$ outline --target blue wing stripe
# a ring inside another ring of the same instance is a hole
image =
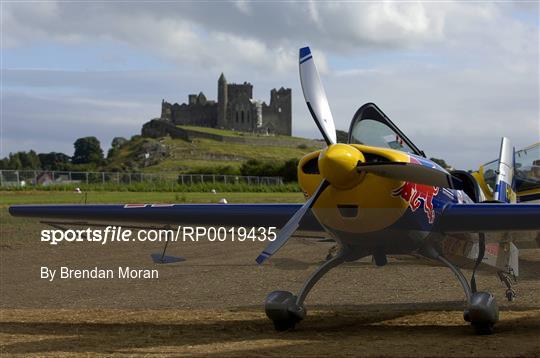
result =
[[[503,231],[540,230],[540,204],[512,204],[486,203],[484,204],[453,204],[446,206],[438,220],[434,229],[439,232],[474,232]]]

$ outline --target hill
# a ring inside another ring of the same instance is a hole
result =
[[[237,173],[242,164],[251,159],[268,162],[283,162],[290,159],[298,159],[308,153],[323,147],[322,141],[286,136],[267,136],[212,128],[189,126],[176,126],[165,132],[159,128],[153,131],[143,130],[144,136],[134,136],[111,154],[107,166],[109,170],[139,170],[147,172],[158,172],[162,171],[184,173]]]

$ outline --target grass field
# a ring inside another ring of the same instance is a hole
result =
[[[303,202],[303,195],[300,193],[237,193],[216,193],[218,194],[199,192],[180,193],[174,192],[88,192],[87,199],[87,203],[216,203],[222,198],[226,198],[229,203],[259,203],[270,202],[274,203],[281,202],[286,203]],[[84,197],[80,194],[69,192],[29,191],[0,191],[0,207],[4,208],[10,205],[25,204],[84,203]]]
[[[208,139],[196,139],[191,143],[178,139],[167,138],[162,142],[171,149],[171,156],[158,164],[147,168],[146,171],[158,171],[162,170],[173,171],[184,171],[189,168],[190,170],[215,166],[230,166],[234,168],[239,168],[244,161],[251,159],[256,159],[264,161],[285,161],[294,158],[300,158],[308,153],[320,149],[314,146],[300,147],[292,147],[261,145],[255,146],[251,144],[222,142]]]
[[[256,159],[264,161],[283,161],[295,158],[300,158],[307,154],[320,148],[313,146],[306,146],[296,147],[260,145],[254,146],[253,144],[221,142],[209,139],[197,139],[190,142],[179,139],[174,139],[167,137],[162,140],[162,143],[168,147],[170,151],[170,156],[161,161],[157,164],[144,168],[145,172],[173,171],[178,172],[193,171],[199,168],[205,168],[229,166],[233,168],[239,168],[243,162],[252,159]],[[135,155],[143,139],[139,139],[121,148],[112,160],[113,164],[124,163]]]
[[[268,137],[266,136],[254,133],[244,132],[235,131],[215,128],[195,126],[185,125],[180,125],[177,127],[185,129],[199,132],[219,135],[229,137],[236,137],[257,138],[259,137],[266,138]],[[299,137],[280,135],[275,135],[271,137],[281,140],[285,140],[293,142],[301,142],[310,141],[310,139],[303,138]]]

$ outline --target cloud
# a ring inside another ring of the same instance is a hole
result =
[[[409,48],[427,48],[435,45],[468,43],[470,34],[479,35],[489,43],[498,43],[503,35],[519,40],[513,33],[516,21],[505,17],[497,4],[485,3],[466,4],[458,3],[348,3],[304,2],[254,3],[238,1],[233,4],[221,3],[213,6],[191,3],[57,3],[53,2],[20,4],[10,3],[4,5],[5,46],[24,46],[45,41],[56,41],[64,44],[91,43],[98,41],[116,41],[152,51],[178,64],[188,64],[208,68],[231,62],[264,70],[289,71],[296,61],[296,51],[289,51],[307,43],[322,51],[348,55],[359,51],[365,53],[376,48],[390,50]],[[522,41],[505,41],[499,44],[502,48],[522,46]],[[504,19],[504,29],[498,24]]]
[[[341,2],[237,2],[208,4],[159,2],[147,3],[59,2],[3,3],[3,50],[5,59],[19,49],[34,50],[33,68],[3,68],[4,92],[4,150],[52,147],[59,142],[58,132],[73,118],[100,124],[103,128],[85,124],[69,133],[69,143],[86,130],[95,131],[108,143],[111,136],[138,133],[141,123],[159,114],[160,99],[182,102],[191,93],[203,90],[209,98],[216,99],[216,79],[223,70],[230,82],[252,81],[256,98],[268,101],[270,88],[284,86],[293,88],[293,129],[295,134],[315,137],[319,136],[305,108],[298,79],[297,49],[307,44],[312,47],[338,127],[346,129],[353,114],[361,104],[373,100],[413,139],[430,154],[443,157],[456,166],[471,168],[484,159],[491,159],[496,153],[500,135],[509,135],[519,147],[539,139],[538,4],[521,4],[482,2],[405,3],[401,2],[367,3]],[[48,55],[49,59],[57,57],[59,66],[66,61],[64,53],[108,45],[103,52],[108,62],[123,61],[125,56],[152,58],[165,65],[155,69],[136,69],[137,60],[132,58],[131,71],[102,71],[103,62],[89,60],[72,71],[53,71],[43,66],[39,56],[48,43],[58,45],[62,50]],[[47,135],[29,130],[47,122]]]

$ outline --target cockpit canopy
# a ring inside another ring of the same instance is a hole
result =
[[[540,143],[536,143],[536,144],[523,149],[516,152],[515,157],[515,169],[516,185],[518,185],[518,191],[521,191],[533,189],[540,189]]]
[[[537,143],[528,147],[515,152],[515,171],[514,176],[516,187],[516,191],[520,192],[537,189],[540,189],[540,143]],[[497,159],[483,165],[482,170],[484,181],[492,193],[494,191],[496,182],[499,160]]]
[[[393,149],[421,156],[425,156],[423,152],[414,145],[380,109],[374,103],[368,103],[359,108],[354,116],[350,126],[348,142],[351,144],[361,144],[371,146]]]

